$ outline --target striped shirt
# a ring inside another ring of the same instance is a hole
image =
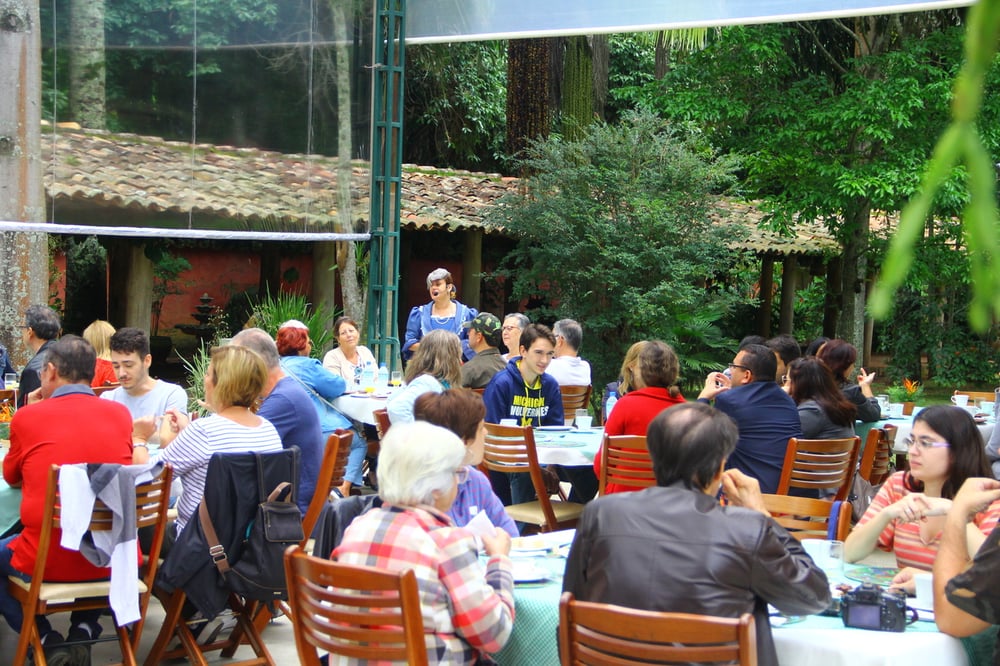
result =
[[[222,416],[213,415],[190,422],[165,449],[161,449],[160,460],[171,463],[177,476],[181,479],[183,489],[177,504],[178,517],[175,525],[178,535],[197,510],[203,496],[209,460],[216,453],[230,453],[257,452],[261,453],[280,452],[282,448],[281,440],[273,425],[263,418],[257,427],[244,426]]]
[[[429,664],[473,664],[480,652],[492,653],[502,649],[512,631],[515,612],[512,566],[507,556],[491,556],[484,572],[473,535],[464,529],[453,527],[449,518],[429,507],[407,508],[384,506],[369,511],[353,521],[346,531],[340,546],[333,553],[334,558],[343,563],[372,566],[395,571],[414,570],[418,582]]]
[[[926,544],[920,537],[920,522],[905,522],[895,519],[889,522],[878,538],[877,546],[884,551],[895,553],[898,568],[913,567],[928,571],[932,570],[935,557],[940,544],[941,534],[936,534],[930,542]],[[910,494],[903,484],[905,472],[897,472],[885,481],[858,524],[862,525],[868,522],[880,511]],[[976,514],[972,522],[987,536],[1000,521],[1000,499],[990,505],[986,511]]]

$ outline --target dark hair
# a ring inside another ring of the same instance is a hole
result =
[[[638,356],[638,372],[645,386],[667,388],[671,396],[676,397],[680,395],[679,388],[675,385],[679,374],[679,359],[671,346],[661,341],[653,340],[644,345]]]
[[[555,344],[555,338],[550,329],[546,326],[542,324],[529,324],[522,331],[519,344],[526,349],[530,349],[533,344],[539,339],[546,339],[554,348]]]
[[[58,376],[72,383],[85,384],[89,386],[94,376],[96,361],[96,353],[92,345],[81,337],[74,335],[66,335],[46,347],[44,360],[45,364],[51,363],[55,368]]]
[[[743,364],[752,374],[753,382],[759,382],[763,381],[774,382],[777,371],[777,361],[773,351],[766,346],[758,344],[750,344],[740,350],[743,354]]]
[[[109,343],[111,351],[126,354],[137,352],[141,360],[150,354],[150,345],[149,338],[145,331],[134,327],[124,327],[117,330],[111,337]]]
[[[555,337],[563,337],[569,347],[575,351],[579,350],[582,344],[582,337],[583,335],[582,328],[579,323],[571,319],[563,319],[555,322],[552,329]]]
[[[794,360],[787,368],[791,385],[790,395],[797,404],[813,399],[833,423],[844,426],[853,425],[856,417],[856,406],[847,399],[835,380],[831,371],[820,359],[807,357]]]
[[[949,472],[941,490],[941,497],[951,500],[965,481],[973,477],[994,477],[985,453],[985,446],[980,433],[969,412],[959,407],[942,405],[934,405],[923,409],[914,416],[913,423],[922,422],[949,443]],[[904,480],[905,487],[912,492],[923,492],[924,484],[916,479],[907,470]]]
[[[766,345],[766,340],[763,336],[757,335],[746,335],[739,343],[737,351],[743,350],[750,345]]]
[[[690,489],[702,490],[706,487],[735,448],[738,437],[738,428],[731,417],[706,404],[697,402],[681,404],[663,411],[652,420],[647,431],[647,445],[653,464],[654,475],[659,486],[665,486],[680,482]]]
[[[58,336],[61,329],[60,319],[54,310],[48,306],[35,304],[28,306],[25,311],[25,325],[30,328],[38,338],[45,340],[53,340]]]
[[[800,358],[801,354],[801,349],[799,344],[794,337],[788,334],[780,334],[767,341],[766,345],[780,356],[786,366],[796,359]]]
[[[828,337],[820,336],[811,341],[806,348],[804,355],[805,357],[816,356],[821,347],[830,340]]]
[[[339,337],[340,329],[341,325],[346,323],[351,325],[360,333],[360,328],[357,322],[352,318],[348,316],[341,316],[336,319],[333,325],[333,329],[334,337]]]
[[[841,339],[832,339],[827,342],[816,355],[831,369],[836,380],[841,383],[847,383],[846,372],[857,360],[857,349],[849,343]]]
[[[277,333],[275,342],[280,356],[295,356],[307,347],[309,340],[309,330],[293,326],[287,326],[279,329]]]
[[[485,419],[486,408],[481,396],[470,389],[454,388],[438,394],[430,392],[421,395],[415,400],[413,412],[415,420],[425,421],[452,431],[464,441],[474,440],[478,432],[480,423]]]

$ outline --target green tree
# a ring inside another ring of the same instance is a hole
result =
[[[723,244],[729,239],[711,228],[708,216],[716,193],[732,183],[732,160],[719,159],[697,142],[697,136],[683,133],[648,115],[631,115],[618,126],[595,122],[577,142],[557,136],[529,145],[523,167],[532,175],[525,181],[525,193],[493,208],[487,220],[519,238],[518,247],[506,257],[498,276],[512,281],[514,297],[541,299],[544,303],[531,318],[547,320],[570,316],[585,327],[584,355],[593,363],[595,386],[615,378],[627,346],[639,339],[660,338],[676,346],[689,381],[702,374],[708,363],[717,363],[726,342],[715,324],[738,298],[714,279],[732,262],[733,253]]]

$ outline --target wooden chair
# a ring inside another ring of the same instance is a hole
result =
[[[834,500],[846,500],[850,491],[860,449],[860,438],[856,436],[850,438],[823,440],[813,440],[790,438],[785,457],[781,477],[775,494],[787,495],[791,487],[810,490],[836,490]]]
[[[866,440],[865,448],[860,461],[858,473],[872,485],[877,486],[885,481],[891,473],[891,467],[890,463],[893,455],[893,448],[898,427],[891,425],[887,425],[882,428],[873,428],[869,430]]]
[[[99,396],[104,393],[116,389],[121,385],[118,383],[103,386],[95,387],[91,387],[95,394]]]
[[[846,502],[839,504],[827,500],[781,495],[763,494],[764,504],[776,522],[784,527],[797,539],[830,539],[845,540],[851,528],[851,513],[850,504]],[[831,521],[834,527],[831,532]]]
[[[539,526],[541,531],[545,532],[574,527],[583,509],[583,505],[564,501],[552,501],[546,491],[545,483],[539,463],[532,429],[528,426],[504,426],[488,423],[484,451],[484,464],[488,470],[506,473],[526,473],[530,475],[538,499],[533,501],[504,507],[513,520]]]
[[[0,404],[8,401],[12,403],[16,402],[16,391],[13,389],[0,389]]]
[[[564,411],[564,418],[567,422],[572,420],[575,416],[575,410],[588,408],[592,390],[592,385],[580,386],[566,385],[560,387]]]
[[[995,391],[987,391],[955,390],[953,394],[956,395],[968,395],[970,404],[977,399],[984,400],[990,402],[995,402],[997,397]]]
[[[380,440],[384,437],[391,425],[386,408],[375,410],[372,412],[376,422],[376,430]]]
[[[319,666],[319,650],[350,659],[355,662],[368,660],[391,661],[418,666],[428,665],[420,600],[415,573],[411,570],[396,574],[373,567],[349,565],[307,555],[300,548],[293,546],[286,550],[284,558],[290,605],[296,619],[292,624],[300,662],[306,666]]]
[[[604,496],[606,483],[614,483],[631,487],[644,488],[656,485],[652,463],[648,450],[645,436],[635,436],[631,435],[611,436],[605,434],[603,438],[599,482],[599,494]]]
[[[46,615],[71,611],[110,608],[111,581],[62,582],[44,583],[44,574],[50,546],[57,546],[53,541],[53,531],[61,527],[62,501],[58,486],[60,467],[54,464],[50,469],[40,538],[31,581],[27,582],[15,576],[8,577],[8,593],[21,603],[24,620],[12,664],[26,664],[29,645],[34,647],[34,663],[44,666],[46,662],[39,633],[34,619],[36,615]],[[139,646],[151,592],[158,567],[158,558],[163,541],[172,475],[172,467],[165,465],[156,479],[136,486],[135,510],[136,514],[136,528],[152,528],[153,535],[148,561],[141,572],[137,570],[140,619],[133,624],[131,635],[127,626],[115,627],[124,664],[136,664],[135,652]],[[89,532],[112,531],[114,515],[102,501],[96,500],[92,511]]]
[[[576,601],[571,592],[563,592],[560,602],[559,642],[560,662],[564,666],[613,664],[623,666],[657,663],[714,664],[722,663],[755,666],[757,662],[755,623],[752,614],[746,613],[737,618],[729,618],[673,612],[652,612],[599,603]]]

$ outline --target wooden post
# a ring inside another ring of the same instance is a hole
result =
[[[798,262],[796,256],[790,254],[783,260],[782,275],[782,283],[779,322],[779,334],[791,334],[793,329],[795,295],[797,288],[797,270]]]
[[[771,337],[771,313],[773,305],[773,283],[774,259],[769,255],[765,255],[762,260],[761,272],[759,283],[760,302],[758,316],[757,333],[766,338]]]

